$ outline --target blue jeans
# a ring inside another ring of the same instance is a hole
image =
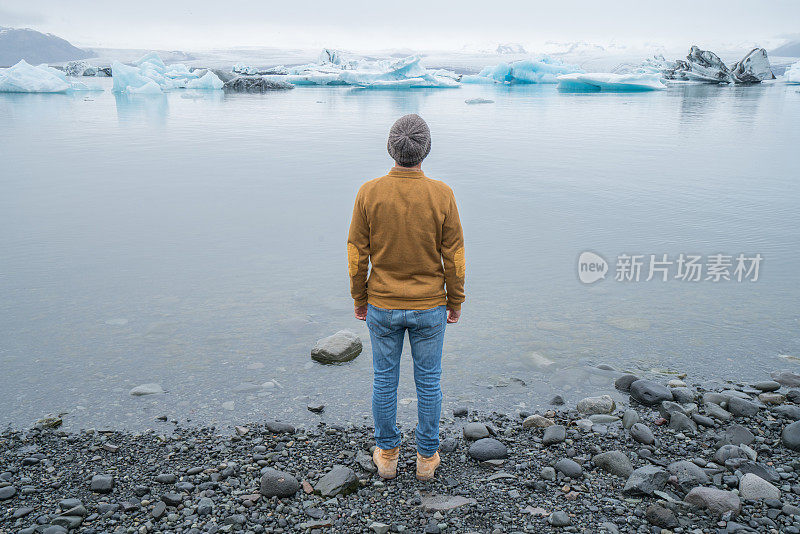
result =
[[[400,445],[401,435],[396,423],[397,399],[401,353],[406,329],[408,333],[413,361],[418,405],[418,424],[416,428],[416,441],[418,453],[426,457],[434,454],[439,449],[439,426],[442,398],[440,384],[442,352],[447,315],[445,306],[424,310],[388,310],[369,305],[366,320],[372,344],[374,373],[372,407],[375,426],[375,437],[377,446],[382,449],[390,449]]]

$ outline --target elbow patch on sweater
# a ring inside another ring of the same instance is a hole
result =
[[[358,272],[359,256],[359,252],[356,246],[352,243],[347,243],[348,263],[348,270],[351,277],[355,276]]]
[[[457,278],[464,278],[465,274],[465,261],[464,248],[460,247],[454,254],[454,261]]]

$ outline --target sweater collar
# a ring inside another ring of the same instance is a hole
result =
[[[407,178],[421,178],[426,177],[421,169],[408,169],[397,167],[392,167],[389,172],[389,176],[393,176]]]

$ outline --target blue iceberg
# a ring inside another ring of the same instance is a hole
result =
[[[44,65],[34,66],[22,60],[13,66],[0,70],[0,92],[47,93],[62,93],[74,90],[97,90],[97,88],[92,88],[80,82],[70,83],[63,71]]]
[[[390,60],[354,59],[339,51],[326,49],[320,54],[318,62],[304,65],[271,69],[281,72],[262,76],[269,81],[286,82],[296,85],[346,85],[361,88],[439,88],[460,87],[459,75],[451,71],[427,69],[421,65],[421,58],[416,55]],[[255,70],[238,64],[234,70],[250,72]]]
[[[800,60],[790,66],[784,73],[784,81],[788,84],[800,84]]]
[[[577,73],[558,76],[558,90],[564,92],[636,92],[662,90],[667,87],[662,83],[660,74],[625,74],[603,73]]]
[[[576,65],[571,65],[545,55],[540,57],[516,61],[509,63],[501,63],[495,66],[487,66],[476,75],[466,75],[462,77],[462,83],[515,83],[532,84],[557,83],[557,76],[574,73],[583,73],[582,69]]]
[[[208,90],[217,90],[222,89],[223,83],[218,76],[209,70],[200,75],[203,71],[193,71],[183,64],[175,64],[167,66],[156,52],[150,52],[138,60],[132,65],[126,65],[118,61],[112,62],[113,91],[118,93],[145,94],[157,94],[169,90],[186,88]]]

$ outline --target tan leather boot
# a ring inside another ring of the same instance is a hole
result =
[[[397,473],[397,466],[399,455],[399,446],[394,448],[385,450],[376,447],[373,453],[373,461],[377,468],[379,476],[385,479],[392,479],[396,477]]]
[[[440,457],[438,451],[433,456],[425,457],[417,453],[417,461],[416,476],[419,481],[427,481],[433,479],[436,468],[440,465]]]

